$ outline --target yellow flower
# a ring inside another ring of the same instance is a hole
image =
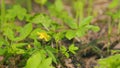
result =
[[[45,41],[49,41],[50,37],[46,32],[37,32],[37,34],[38,34],[40,39],[44,39]]]
[[[27,47],[29,50],[31,47],[30,43]]]

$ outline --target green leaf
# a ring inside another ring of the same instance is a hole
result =
[[[55,33],[54,36],[56,42],[57,42],[63,39],[64,37],[64,33],[66,32],[57,32],[59,33]]]
[[[106,58],[100,59],[98,61],[99,66],[96,66],[96,68],[116,68],[120,67],[120,57],[119,59],[120,55],[120,54],[115,54],[117,55],[110,56]]]
[[[77,28],[76,35],[79,37],[83,37],[86,33],[86,28],[79,28],[78,30]]]
[[[47,1],[48,0],[34,0],[35,2],[43,6]]]
[[[60,51],[64,54],[67,50],[65,46],[61,46],[60,49]]]
[[[13,41],[14,39],[14,33],[11,28],[6,28],[4,32],[4,36],[5,34],[7,36],[9,40]]]
[[[41,44],[38,40],[37,42],[37,39],[34,39],[34,44],[36,48],[37,45],[37,48],[41,48]]]
[[[0,48],[4,43],[4,41],[2,37],[0,37],[1,41],[0,39]]]
[[[27,24],[22,28],[20,32],[20,36],[14,39],[16,40],[13,41],[19,41],[23,40],[29,35],[33,28],[32,25],[32,23],[29,23]]]
[[[76,46],[73,44],[69,46],[69,51],[73,53],[73,54],[77,53],[74,51],[78,50],[78,47],[74,47]]]
[[[6,49],[0,48],[0,55],[4,55],[4,54],[6,51]]]
[[[68,17],[69,18],[65,17],[67,18],[64,18],[65,23],[71,28],[73,29],[77,29],[77,24],[73,19]]]
[[[23,20],[27,13],[26,9],[21,7],[22,6],[16,5],[18,6],[14,6],[14,8],[17,12],[17,16],[19,20]]]
[[[43,31],[39,28],[35,28],[37,29],[34,29],[31,33],[29,37],[32,39],[37,39],[38,35],[37,36],[37,32]]]
[[[10,45],[12,46],[7,50],[9,52],[7,53],[14,54],[24,54],[25,52],[25,50],[20,48],[18,48],[14,45]]]
[[[15,43],[11,45],[17,47],[22,47],[28,45],[28,43]]]
[[[55,64],[56,63],[57,65],[57,61],[54,54],[53,54],[56,50],[51,47],[48,47],[47,45],[46,50],[48,54],[50,58],[51,57]],[[53,51],[54,51],[54,52],[53,53]]]
[[[25,67],[26,68],[54,68],[51,66],[52,62],[52,58],[50,57],[46,58],[46,57],[44,53],[46,51],[43,50],[42,50],[35,52],[27,61],[27,63]]]
[[[17,54],[21,54],[25,53],[25,50],[21,48],[27,45],[29,44],[27,43],[13,43],[12,45],[11,43],[11,48],[8,49],[11,49],[7,51],[10,53]]]
[[[120,18],[120,10],[115,13],[114,12],[112,16],[115,20],[117,18]]]
[[[118,6],[120,1],[118,0],[113,0],[109,5],[108,7],[110,8],[114,8]]]
[[[82,21],[81,22],[79,26],[79,27],[83,27],[90,24],[90,23],[93,18],[92,16],[89,16]]]
[[[51,66],[52,60],[52,59],[53,58],[49,57],[44,60],[43,61],[39,66],[38,68],[55,68]]]
[[[87,26],[87,28],[93,30],[95,32],[97,32],[101,29],[97,26],[96,26],[91,25]]]
[[[37,52],[35,53],[27,60],[27,64],[26,64],[25,68],[39,68],[39,66],[42,61],[42,57],[40,53],[41,52]]]
[[[53,53],[57,53],[57,49],[53,48],[50,46],[46,46],[45,49],[48,50]]]
[[[42,24],[45,28],[48,28],[49,27],[51,23],[51,19],[47,16],[42,15],[44,14],[38,14],[40,15],[36,15],[32,20],[32,23],[38,24]]]
[[[18,48],[14,51],[16,52],[12,54],[24,54],[25,52],[25,50]]]
[[[76,36],[76,31],[70,30],[68,30],[66,34],[66,38],[70,40]]]
[[[45,59],[43,63],[42,64],[46,66],[47,65],[51,65],[52,61],[52,58],[50,57],[46,59]]]
[[[61,46],[60,49],[61,53],[67,57],[68,59],[69,57],[69,53],[67,52],[67,48],[65,46]]]
[[[69,57],[70,56],[68,52],[65,52],[64,54],[68,59]]]
[[[35,16],[34,17],[31,22],[37,24],[41,23],[42,21],[43,23],[43,18],[41,14]]]
[[[27,13],[26,9],[21,7],[20,5],[14,5],[12,9],[9,9],[7,14],[6,15],[7,20],[14,20],[16,16],[17,17],[18,17],[19,20],[23,20],[25,17]]]
[[[83,8],[83,3],[80,1],[75,1],[73,5],[73,6],[76,12],[77,11],[82,11],[81,8]]]
[[[63,5],[62,0],[56,0],[55,3],[55,7],[58,12],[60,12],[64,9]]]

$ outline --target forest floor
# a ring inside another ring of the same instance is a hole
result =
[[[89,33],[83,37],[75,39],[72,39],[72,41],[74,41],[76,46],[80,48],[79,49],[76,53],[76,54],[71,56],[70,58],[66,58],[64,57],[60,58],[61,63],[60,65],[56,65],[55,64],[56,68],[61,68],[61,65],[66,67],[63,68],[93,68],[97,65],[97,61],[98,59],[107,57],[114,54],[113,52],[112,54],[112,50],[119,50],[120,48],[120,35],[118,34],[117,33],[117,25],[115,22],[112,26],[111,32],[109,36],[108,32],[109,28],[109,24],[107,23],[112,22],[112,21],[111,17],[105,14],[108,10],[109,11],[107,8],[108,4],[112,1],[110,0],[94,0],[93,7],[93,12],[95,11],[99,14],[92,20],[91,24],[92,24],[96,25],[100,27],[100,31],[96,33],[91,31],[87,32]],[[34,3],[33,4],[33,10],[32,14],[36,13],[41,12],[41,11],[38,5]],[[11,63],[13,63],[17,61],[18,62],[20,62],[20,56],[15,56],[17,57],[11,57],[10,59]],[[65,8],[71,16],[71,10],[72,10],[70,6],[66,4],[65,3]],[[70,44],[71,44],[71,39],[70,41],[68,40],[63,40],[62,43],[67,45]],[[6,0],[6,3],[9,4],[13,3],[12,0]],[[0,65],[0,68],[8,68],[8,67],[4,65]],[[47,12],[46,8],[45,7],[43,10],[46,14]],[[5,57],[1,56],[0,56],[0,61]],[[14,66],[12,67],[16,68],[18,67]],[[68,1],[70,0],[65,0]],[[52,1],[54,0],[50,0]],[[15,60],[12,60],[13,59]]]

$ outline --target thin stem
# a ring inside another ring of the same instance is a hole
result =
[[[29,14],[32,10],[32,1],[30,0],[26,0],[27,2],[27,7]]]
[[[118,26],[118,34],[120,34],[120,19],[119,17]],[[120,11],[119,14],[120,16]]]
[[[5,23],[5,0],[1,0],[1,17],[0,28],[1,28],[2,23]]]
[[[90,16],[92,11],[92,8],[93,0],[89,0],[88,12],[88,16]]]
[[[80,20],[79,23],[80,25],[80,23],[83,19],[84,15],[83,16],[84,12],[84,2],[82,0],[81,3],[80,12],[79,17],[80,15],[79,20]],[[79,12],[79,11],[78,10],[78,12]]]
[[[118,34],[120,34],[120,16],[118,18]],[[119,6],[118,11],[119,14],[117,15],[120,15],[120,5],[119,3],[118,8]],[[119,1],[120,3],[120,0]]]
[[[108,44],[107,48],[107,52],[109,55],[110,52],[110,48],[109,50],[110,46],[110,40],[112,29],[112,20],[111,19],[113,18],[109,17],[108,22],[108,42],[107,46]]]

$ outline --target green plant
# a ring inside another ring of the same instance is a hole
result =
[[[18,17],[19,20],[23,20],[24,18],[27,14],[25,9],[18,5],[15,5],[12,9],[6,10],[8,11],[6,15],[5,14],[5,18],[6,22],[1,22],[1,28],[5,28],[0,30],[0,31],[2,34],[0,36],[2,40],[0,41],[1,45],[1,50],[3,50],[3,53],[1,54],[7,53],[5,52],[16,54],[20,54],[24,53],[24,49],[22,49],[20,48],[24,46],[28,44],[27,43],[21,42],[18,43],[18,41],[22,41],[23,40],[29,35],[32,30],[32,24],[29,23],[22,28],[21,26],[18,26],[13,23],[14,22],[16,17]],[[18,32],[20,35],[14,35]],[[3,45],[5,45],[4,49],[3,47],[2,49]],[[19,12],[15,12],[19,10],[20,10]],[[6,38],[3,37],[4,35],[5,37]],[[22,13],[24,14],[21,14]],[[12,26],[9,26],[10,25]]]
[[[120,55],[120,54],[115,54],[117,55],[110,56],[110,57],[98,60],[98,66],[94,67],[97,68],[120,68],[120,57],[119,59]]]
[[[109,17],[110,15],[113,20],[112,22],[114,22],[115,19],[118,19],[118,35],[120,32],[120,21],[119,23],[120,16],[120,12],[119,7],[118,9],[118,10],[114,12],[110,12],[112,11],[108,12]],[[115,0],[113,1],[112,1],[108,7],[110,9],[114,9],[118,7],[120,6],[119,5],[119,0]],[[112,26],[111,25],[111,27],[112,27]],[[110,28],[109,27],[109,29],[110,29]]]
[[[34,1],[42,6],[48,1],[46,0],[34,0]]]
[[[11,8],[6,10],[7,11],[5,17],[6,22],[5,23],[1,22],[1,27],[3,28],[5,28],[0,30],[0,51],[1,51],[0,55],[4,55],[8,56],[4,58],[6,58],[17,55],[25,55],[25,59],[29,58],[27,61],[26,66],[24,63],[23,68],[25,65],[25,68],[53,68],[52,63],[58,64],[56,63],[60,60],[58,59],[59,52],[60,52],[68,58],[72,55],[69,54],[76,54],[76,50],[78,50],[78,47],[74,45],[74,42],[72,42],[71,46],[70,44],[68,48],[59,44],[63,40],[65,39],[70,40],[75,38],[76,37],[83,37],[86,33],[87,35],[88,30],[91,30],[96,32],[99,31],[99,27],[97,26],[91,25],[90,23],[93,17],[92,16],[88,16],[88,17],[83,19],[79,24],[79,25],[75,22],[74,18],[68,15],[68,14],[64,9],[64,5],[62,2],[62,0],[56,0],[54,4],[50,5],[48,8],[51,13],[50,15],[45,14],[41,13],[36,14],[32,15],[27,13],[27,10],[19,5],[15,5]],[[43,6],[47,1],[48,0],[35,0],[36,3],[38,3]],[[54,16],[59,19],[63,21],[59,23],[57,23],[59,22],[52,19],[52,16]],[[30,12],[30,8],[29,6],[29,10]],[[30,4],[29,5],[30,7]],[[2,14],[1,15],[2,17]]]
[[[84,6],[84,1],[80,1],[78,0],[74,2],[73,6],[76,13],[75,17],[76,15],[76,20],[80,20],[78,22],[78,26],[83,19],[84,19],[84,14],[83,16],[84,12],[84,8],[85,4]]]
[[[26,65],[25,68],[55,68],[51,66],[52,60],[52,58],[50,57],[46,57],[45,53],[47,53],[43,50],[42,50],[35,52],[28,60]]]
[[[3,23],[7,22],[5,20],[5,11],[6,13],[5,8],[5,0],[1,0],[1,16],[0,29],[1,29],[2,22]]]
[[[119,5],[119,0],[115,0],[111,2],[108,7],[109,10],[114,10],[115,9],[118,11],[109,11],[106,13],[110,16],[108,22],[108,41],[109,39],[107,46],[108,44],[107,48],[108,54],[110,51],[110,49],[109,48],[111,43],[110,39],[112,35],[112,30],[114,23],[115,25],[115,20],[118,19],[118,27],[118,31],[117,31],[119,35],[119,33],[120,29],[119,31],[120,26],[119,25],[120,25],[119,20],[120,17],[119,10],[116,9]]]
[[[27,64],[26,64],[25,68],[43,68],[44,67],[44,68],[53,68],[53,66],[51,66],[53,60],[54,63],[57,63],[56,59],[53,53],[55,53],[56,52],[56,49],[53,48],[49,46],[45,46],[45,47],[41,46],[41,49],[38,49],[38,50],[36,49],[35,52],[32,54],[32,56],[27,60]],[[35,42],[35,44],[37,43]],[[37,50],[37,51],[36,51]],[[46,63],[47,63],[47,64]]]
[[[76,45],[72,44],[68,47],[68,50],[65,46],[61,46],[60,51],[60,52],[66,56],[68,59],[70,57],[70,53],[75,54],[77,53],[74,51],[79,50],[77,49],[79,48],[74,46]]]
[[[91,21],[93,17],[91,16],[90,16],[86,18],[79,24],[79,27],[75,30],[68,30],[66,34],[66,36],[69,40],[77,36],[77,37],[81,37],[85,35],[88,30],[92,30],[96,32],[99,31],[99,27],[97,26],[90,25],[90,21]]]
[[[30,0],[26,0],[27,4],[27,7],[29,14],[32,10],[32,1]]]

